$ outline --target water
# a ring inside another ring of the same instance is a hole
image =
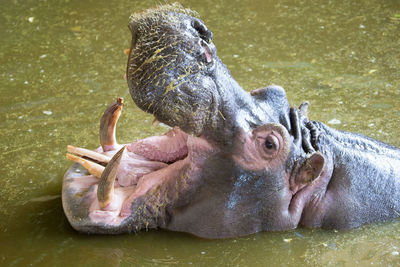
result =
[[[127,99],[117,134],[121,143],[164,132],[165,128],[151,126],[152,118],[135,107],[129,96],[126,83],[123,78],[127,58],[122,51],[130,45],[130,34],[127,27],[128,18],[131,12],[156,5],[160,1],[78,1],[74,0],[56,1],[2,1],[0,13],[0,191],[0,264],[14,266],[38,265],[43,266],[86,265],[90,266],[147,265],[185,265],[296,266],[304,264],[318,266],[400,265],[400,221],[370,225],[353,230],[340,232],[304,229],[274,233],[261,233],[241,238],[222,240],[203,240],[185,234],[162,231],[145,232],[134,235],[110,236],[87,236],[76,233],[68,224],[62,210],[60,195],[63,174],[71,164],[64,159],[67,144],[91,148],[98,147],[98,129],[99,119],[106,105],[117,96]],[[400,4],[399,0],[334,1],[202,1],[182,1],[183,5],[198,11],[213,33],[219,55],[231,70],[232,74],[247,91],[273,83],[282,85],[287,91],[290,102],[296,106],[304,100],[310,100],[310,118],[329,123],[336,128],[359,132],[400,147],[398,132],[400,119]]]

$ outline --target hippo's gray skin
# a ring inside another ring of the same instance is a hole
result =
[[[358,134],[335,130],[319,122],[311,121],[305,124],[311,131],[311,143],[325,158],[326,177],[322,176],[314,184],[322,186],[319,190],[313,193],[303,212],[301,224],[311,227],[317,227],[343,229],[356,227],[362,224],[389,220],[400,216],[400,149],[395,147]]]
[[[287,230],[300,226],[345,229],[359,226],[366,223],[383,221],[399,217],[400,207],[400,149],[379,142],[360,135],[333,130],[318,122],[307,121],[305,104],[300,109],[290,108],[284,90],[276,85],[246,93],[230,75],[228,70],[217,56],[211,33],[193,12],[174,5],[167,5],[132,17],[130,28],[133,35],[127,70],[127,78],[132,98],[139,107],[155,116],[158,120],[176,128],[161,136],[151,137],[128,144],[124,152],[115,140],[115,125],[122,107],[122,99],[115,101],[103,115],[100,130],[102,154],[115,155],[104,170],[84,164],[93,175],[84,176],[74,170],[80,166],[75,165],[65,174],[63,188],[63,206],[69,222],[78,231],[88,233],[117,234],[155,228],[186,232],[205,238],[221,238],[241,236],[265,230]],[[86,153],[68,148],[70,152],[81,155]],[[101,158],[87,155],[101,162]]]

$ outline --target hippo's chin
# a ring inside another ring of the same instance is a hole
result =
[[[125,150],[122,156],[113,187],[111,199],[107,205],[102,207],[98,191],[102,180],[90,173],[79,165],[75,164],[65,173],[63,188],[63,204],[66,215],[73,228],[81,232],[90,233],[105,233],[109,234],[136,231],[129,226],[131,222],[130,217],[137,217],[137,212],[143,212],[146,218],[146,212],[152,213],[147,215],[153,218],[159,217],[153,213],[161,208],[164,210],[178,198],[178,194],[184,194],[187,190],[191,191],[190,182],[185,185],[181,184],[183,177],[196,177],[196,172],[201,166],[201,154],[213,149],[205,139],[189,135],[178,128],[174,128],[163,135],[150,137],[125,145]],[[107,156],[112,156],[116,154],[120,145],[108,146],[108,152],[100,148],[95,152]],[[144,220],[145,227],[149,226],[150,222]],[[81,155],[88,159],[91,155]],[[97,158],[93,160],[98,162]]]

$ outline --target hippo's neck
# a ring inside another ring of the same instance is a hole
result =
[[[314,123],[315,128],[313,132],[317,134],[314,139],[314,145],[324,154],[333,159],[333,169],[332,176],[328,185],[324,206],[329,206],[331,210],[325,215],[323,224],[328,227],[339,228],[355,227],[369,222],[385,220],[398,217],[400,210],[400,149],[382,142],[377,141],[361,135],[332,129],[321,123]],[[336,218],[338,213],[342,215],[339,220]]]

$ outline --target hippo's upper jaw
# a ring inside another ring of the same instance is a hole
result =
[[[231,76],[229,71],[219,58],[213,41],[213,36],[201,20],[195,17],[195,13],[175,4],[148,11],[141,14],[132,16],[129,26],[132,33],[132,40],[127,69],[127,79],[131,95],[136,104],[145,111],[154,114],[158,120],[172,126],[177,126],[186,132],[198,135],[205,134],[210,138],[225,141],[232,138],[233,129],[238,126],[248,130],[267,122],[279,122],[287,126],[289,107],[284,91],[279,87],[275,87],[266,93],[261,90],[252,96],[243,90]],[[270,101],[272,96],[277,101]]]
[[[216,49],[212,41],[212,34],[200,20],[189,15],[196,15],[191,11],[175,5],[171,5],[136,15],[131,16],[129,27],[132,33],[132,40],[127,70],[127,79],[132,97],[137,105],[144,110],[154,114],[158,120],[169,125],[179,126],[184,130],[198,134],[202,132],[209,119],[218,113],[217,85],[215,79],[216,65],[220,64],[216,54]],[[174,112],[174,116],[169,115]]]

